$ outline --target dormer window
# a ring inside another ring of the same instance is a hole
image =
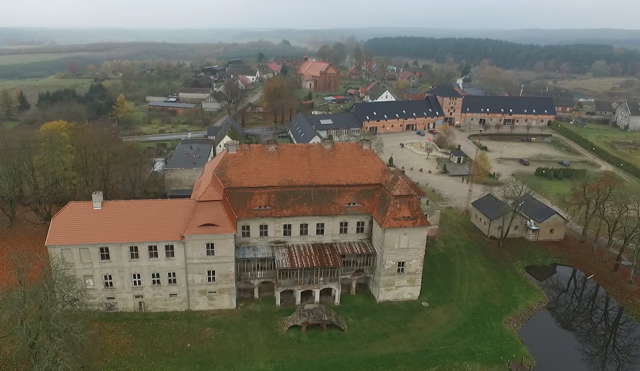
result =
[[[259,206],[252,209],[255,210],[267,210],[272,209],[271,207],[267,206],[263,206],[265,205],[261,206]]]
[[[347,204],[343,206],[347,207],[350,207],[361,206],[361,205],[355,202],[349,202],[351,203],[347,203]]]

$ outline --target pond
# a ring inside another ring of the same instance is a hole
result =
[[[526,271],[542,288],[548,299],[548,305],[522,326],[518,333],[538,364],[535,371],[640,371],[640,324],[627,314],[624,308],[618,305],[597,282],[595,277],[591,278],[580,271],[569,266],[543,266],[527,267]]]

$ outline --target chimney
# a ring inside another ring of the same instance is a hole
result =
[[[366,150],[370,150],[371,148],[371,140],[369,139],[361,139],[361,142],[360,140],[363,149]]]
[[[265,146],[266,146],[267,150],[270,151],[276,151],[278,146],[278,145],[277,141],[273,140],[268,140]]]
[[[323,148],[327,149],[331,149],[333,146],[333,141],[329,139],[324,139],[323,138],[322,143]]]
[[[235,154],[237,150],[238,142],[236,141],[229,141],[227,144],[228,152],[231,154]]]
[[[92,198],[93,208],[94,210],[98,210],[102,208],[103,196],[103,195],[102,191],[96,191],[92,193]]]

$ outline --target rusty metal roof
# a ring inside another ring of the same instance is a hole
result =
[[[334,243],[309,243],[305,244],[287,245],[274,247],[276,266],[277,269],[306,268],[317,267],[337,267],[342,265],[341,258]]]
[[[370,242],[366,240],[362,240],[358,241],[340,242],[333,244],[338,254],[343,255],[371,254],[375,253],[374,249]]]

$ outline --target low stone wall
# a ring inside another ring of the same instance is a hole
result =
[[[505,325],[510,329],[515,332],[520,329],[523,324],[527,322],[536,314],[546,307],[548,303],[548,299],[545,295],[545,297],[533,305],[517,313],[510,317],[505,321]]]

